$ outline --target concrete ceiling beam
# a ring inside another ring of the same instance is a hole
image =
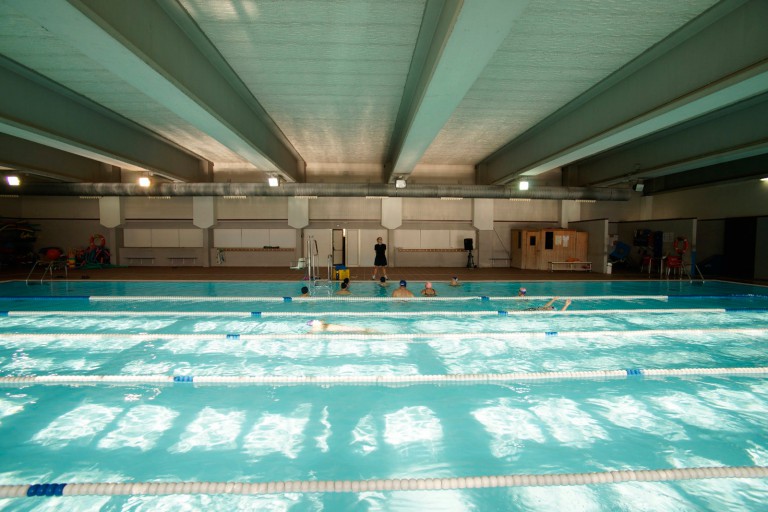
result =
[[[255,99],[243,97],[197,45],[202,43],[193,41],[181,26],[167,13],[171,9],[151,0],[132,0],[128,2],[106,2],[98,0],[74,0],[51,2],[44,0],[7,0],[8,4],[53,34],[141,92],[224,145],[260,170],[278,174],[288,181],[304,181],[304,163],[263,112],[254,110]],[[206,36],[197,30],[197,37],[202,41]],[[192,24],[186,22],[187,31]]]
[[[592,158],[577,162],[579,179],[572,185],[577,186],[605,186],[638,179],[656,178],[768,153],[768,97],[768,93],[743,102],[725,113],[716,112],[686,125],[676,127],[620,147]]]
[[[768,1],[746,1],[721,2],[579,97],[489,157],[478,166],[478,182],[493,184],[506,184],[522,176],[534,176],[588,157],[733,105],[768,91],[768,34],[764,22],[768,17]],[[583,180],[590,180],[580,171]]]
[[[507,36],[513,24],[529,2],[525,0],[453,0],[445,2],[428,0],[412,63],[394,130],[385,178],[390,184],[398,177],[408,177]]]
[[[0,81],[3,85],[0,97],[0,133],[73,154],[81,158],[103,162],[117,167],[148,170],[173,180],[197,180],[200,176],[200,159],[110,111],[0,56]],[[51,172],[51,177],[67,180],[80,178],[70,173],[71,169],[60,173]],[[22,151],[31,149],[23,144],[13,150],[19,162],[23,163]],[[5,146],[11,150],[13,139],[6,139]]]

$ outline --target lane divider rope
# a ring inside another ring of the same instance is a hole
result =
[[[257,482],[141,482],[119,483],[109,482],[0,485],[0,498],[93,495],[111,496],[191,494],[217,494],[250,495],[293,493],[351,493],[381,491],[408,491],[541,486],[565,486],[622,483],[627,482],[660,482],[688,480],[738,478],[759,479],[768,477],[768,466],[719,466],[712,467],[624,470],[582,473],[521,474],[438,478],[417,478],[325,481],[319,480]]]
[[[459,317],[472,316],[499,316],[555,314],[564,315],[586,315],[609,314],[648,313],[668,314],[673,313],[724,313],[729,311],[722,308],[685,308],[681,309],[629,309],[575,310],[492,310],[470,311],[396,311],[382,312],[378,311],[362,312],[335,311],[319,312],[264,312],[260,311],[244,312],[218,311],[220,312],[202,311],[197,312],[189,311],[69,311],[64,310],[48,311],[39,311],[25,310],[0,312],[0,316],[29,317],[53,316],[86,317],[162,317],[166,316],[185,317],[252,317],[263,318],[298,317],[313,318],[327,316],[348,317],[352,316],[359,317],[371,316],[384,317],[449,316]],[[733,310],[740,312],[744,310]]]
[[[289,297],[259,296],[244,297],[240,296],[218,296],[214,297],[200,296],[99,296],[81,297],[94,302],[112,302],[135,301],[152,302],[179,301],[202,302],[326,302],[398,302],[404,299],[388,296],[348,296]],[[532,300],[547,300],[553,297],[546,295],[537,296],[529,295],[522,297],[516,296],[452,296],[418,297],[409,298],[408,300],[423,301],[442,301],[505,300],[523,301]],[[581,300],[649,300],[666,301],[670,297],[665,295],[586,295],[580,296],[559,297]],[[55,299],[59,297],[46,297],[50,299]],[[68,297],[60,297],[64,299]]]
[[[293,384],[413,384],[436,383],[484,383],[518,381],[562,380],[648,377],[710,376],[715,375],[722,376],[745,375],[762,376],[768,374],[768,367],[722,367],[715,368],[641,369],[637,368],[585,371],[533,372],[471,374],[393,375],[311,375],[289,376],[280,375],[240,376],[210,375],[54,375],[6,376],[0,377],[0,384],[57,384],[90,383],[153,383],[236,384],[270,385]]]
[[[449,333],[356,333],[352,332],[316,333],[231,333],[181,334],[147,333],[136,334],[126,333],[6,333],[0,334],[0,345],[4,339],[13,340],[19,339],[33,341],[50,341],[73,338],[87,340],[113,339],[142,341],[147,340],[200,340],[215,341],[223,338],[233,340],[272,340],[276,338],[287,340],[345,339],[368,340],[408,340],[425,338],[432,339],[455,339],[464,340],[468,337],[487,339],[525,339],[557,336],[582,338],[603,337],[615,338],[620,336],[625,338],[629,333],[633,336],[675,335],[682,334],[688,335],[717,334],[737,334],[753,336],[760,336],[768,332],[768,328],[711,328],[707,329],[667,329],[580,331],[537,331]]]

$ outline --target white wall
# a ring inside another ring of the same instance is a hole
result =
[[[381,200],[360,198],[319,198],[309,200],[310,225],[304,234],[316,234],[322,259],[330,253],[331,228],[344,228],[348,230],[347,252],[349,265],[371,266],[373,261],[373,247],[377,236],[382,236],[389,247],[388,256],[391,265],[397,264],[396,241],[398,232],[417,231],[428,238],[441,231],[472,232],[472,200],[445,201],[435,198],[403,198],[403,225],[391,232],[381,226]],[[664,219],[699,219],[701,232],[699,259],[717,251],[722,232],[720,219],[741,216],[768,216],[768,183],[752,180],[743,182],[647,197],[635,193],[628,202],[580,203],[580,219],[587,220],[608,218],[613,226],[618,222],[643,222]],[[49,246],[74,247],[87,245],[89,237],[96,232],[108,236],[108,246],[122,245],[121,229],[110,231],[99,225],[99,201],[74,197],[43,197],[25,196],[18,198],[0,198],[0,215],[14,219],[24,219],[41,226],[37,247]],[[493,247],[479,248],[491,257],[503,257],[509,249],[511,228],[556,227],[560,221],[559,201],[551,200],[518,201],[493,200],[494,235],[477,240]],[[217,223],[213,229],[268,230],[287,229],[288,199],[280,197],[239,199],[216,198]],[[124,202],[126,229],[192,229],[192,198],[151,199],[143,197],[127,197]],[[421,256],[407,260],[420,265],[430,265],[430,258]],[[297,251],[296,257],[303,255],[304,249],[294,241]],[[288,245],[269,241],[269,245]],[[300,239],[302,231],[297,231],[296,240]],[[355,239],[349,230],[357,230]],[[248,261],[261,257],[255,254]],[[212,238],[209,246],[214,247]]]
[[[703,220],[733,217],[763,216],[768,215],[768,183],[757,180],[741,182],[654,196],[654,203],[653,214],[656,219],[673,218],[696,217]]]

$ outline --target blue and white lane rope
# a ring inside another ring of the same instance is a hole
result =
[[[610,370],[544,372],[528,372],[472,374],[394,375],[303,375],[295,376],[273,375],[246,376],[206,375],[58,375],[12,376],[0,377],[0,385],[59,384],[169,384],[174,383],[217,384],[282,385],[318,385],[335,384],[380,385],[396,384],[397,385],[459,383],[467,384],[528,381],[594,379],[610,379],[644,377],[730,376],[757,376],[762,377],[768,374],[768,367],[739,367],[735,368],[689,368],[667,369],[644,369],[634,368]]]
[[[53,341],[72,338],[91,341],[113,339],[143,341],[170,340],[207,340],[211,341],[223,339],[251,341],[262,340],[306,340],[311,341],[324,339],[331,340],[339,339],[370,340],[382,341],[391,340],[401,340],[407,342],[415,339],[448,340],[473,338],[488,339],[506,339],[510,340],[551,337],[555,336],[581,338],[606,337],[613,338],[663,335],[668,336],[680,335],[733,334],[748,336],[760,336],[768,332],[768,328],[725,328],[691,329],[679,329],[612,330],[592,331],[537,331],[446,333],[357,333],[353,332],[289,333],[207,333],[203,334],[127,333],[0,333],[0,340],[27,340],[31,342]]]
[[[382,317],[421,317],[425,315],[436,316],[451,316],[455,317],[480,316],[550,315],[554,314],[565,315],[585,315],[643,313],[668,314],[691,313],[726,313],[728,309],[718,308],[684,308],[680,309],[636,309],[568,310],[492,310],[470,311],[385,311],[351,312],[347,311],[309,312],[304,311],[290,312],[264,312],[260,311],[244,312],[221,311],[217,312],[205,311],[194,312],[190,311],[71,311],[64,310],[48,311],[38,310],[0,311],[0,316],[29,317],[63,316],[78,317],[162,317],[168,316],[179,317],[237,317],[241,318],[252,317],[262,318],[313,317],[325,317],[329,316],[344,317],[365,317],[369,316]],[[740,312],[744,310],[735,310]]]
[[[334,296],[286,297],[262,296],[218,296],[214,297],[204,296],[95,296],[77,297],[94,302],[125,302],[129,301],[146,302],[174,302],[178,301],[197,302],[338,302],[403,302],[403,298],[387,296]],[[501,300],[525,301],[532,300],[548,300],[554,297],[546,295],[538,296],[477,296],[451,296],[417,297],[408,298],[409,301],[426,301],[430,302],[443,301],[451,302]],[[647,300],[666,301],[671,297],[666,295],[615,295],[593,296],[588,295],[584,296],[578,296],[558,297],[582,300],[609,300],[616,301]],[[68,297],[45,297],[49,299],[65,299]]]
[[[107,496],[197,494],[257,495],[291,493],[346,493],[400,491],[447,490],[483,488],[548,486],[600,485],[633,482],[662,482],[688,480],[734,478],[745,479],[768,478],[768,466],[717,466],[711,467],[623,470],[582,473],[521,474],[440,478],[417,478],[325,481],[321,480],[253,482],[141,482],[119,483],[109,482],[0,485],[0,498],[20,498],[27,497],[92,495]]]
[[[583,338],[601,337],[669,335],[735,334],[756,336],[768,333],[768,328],[726,328],[686,329],[654,329],[581,331],[535,331],[444,333],[357,333],[353,332],[289,333],[207,333],[203,334],[127,333],[6,333],[0,334],[0,340],[54,341],[62,339],[105,340],[113,339],[142,341],[147,340],[218,340],[223,338],[233,340],[308,340],[348,338],[358,340],[405,340],[426,338],[431,339],[466,339],[469,335],[473,338],[513,339],[525,339],[557,336]]]

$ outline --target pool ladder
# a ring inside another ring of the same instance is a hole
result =
[[[56,259],[54,260],[39,260],[35,262],[26,279],[26,285],[30,285],[30,281],[34,284],[39,281],[36,277],[32,278],[33,274],[41,269],[43,272],[39,280],[41,285],[47,276],[51,281],[54,277],[53,273],[57,270],[64,270],[64,279],[68,279],[68,270],[67,261],[63,259]]]
[[[312,296],[321,295],[332,295],[332,279],[333,257],[329,254],[327,257],[326,280],[321,280],[319,273],[319,253],[317,241],[311,236],[307,236],[307,248],[306,253],[308,256],[308,264],[306,268],[306,274],[305,278],[310,284],[310,293]]]

